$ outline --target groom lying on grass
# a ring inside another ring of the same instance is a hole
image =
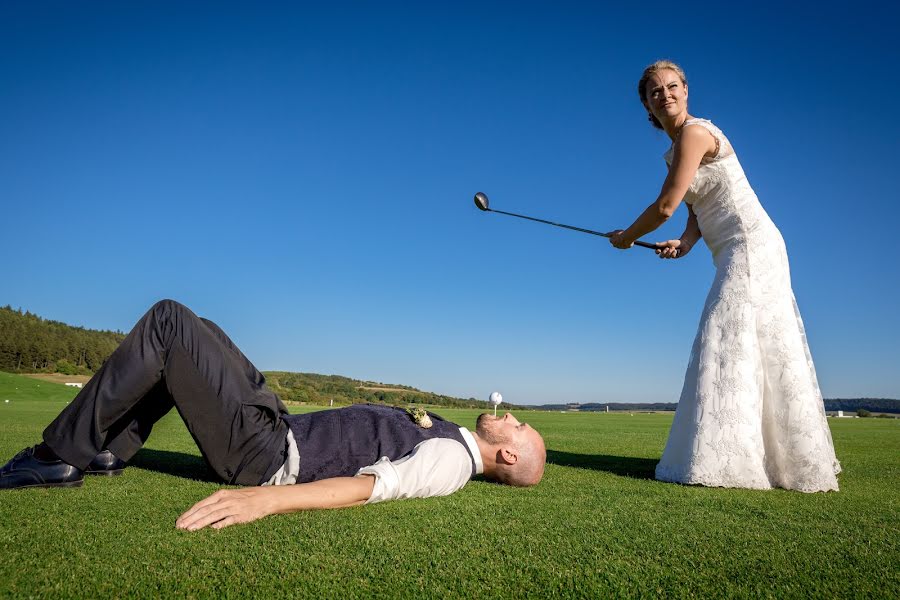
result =
[[[541,481],[547,452],[540,434],[526,424],[521,424],[509,413],[501,417],[481,414],[474,433],[431,414],[429,419],[413,417],[402,409],[373,405],[358,405],[291,416],[276,395],[264,387],[264,378],[219,327],[172,300],[155,303],[77,396],[45,430],[42,443],[22,451],[0,469],[0,490],[33,487],[79,487],[86,474],[119,474],[148,438],[154,423],[175,406],[210,467],[227,483],[254,487],[235,490],[221,490],[194,505],[177,519],[176,527],[189,530],[246,523],[268,515],[310,509],[336,508],[395,499],[447,495],[461,489],[475,474],[510,485],[529,486]]]

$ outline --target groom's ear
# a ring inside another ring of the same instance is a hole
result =
[[[497,455],[497,459],[498,463],[502,463],[511,465],[515,464],[518,460],[518,454],[514,448],[504,447],[499,449]]]

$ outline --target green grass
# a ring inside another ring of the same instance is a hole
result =
[[[552,459],[541,485],[521,491],[476,480],[451,497],[270,517],[248,525],[189,533],[174,529],[175,518],[187,507],[220,487],[212,481],[189,435],[174,412],[158,424],[150,441],[121,478],[89,478],[82,489],[0,492],[0,596],[125,597],[187,596],[191,597],[282,596],[317,597],[451,597],[770,596],[900,596],[900,419],[829,420],[843,470],[840,493],[810,495],[776,490],[767,492],[690,487],[656,482],[651,478],[671,421],[671,415],[519,413],[544,434]],[[39,439],[42,429],[76,393],[74,389],[0,373],[0,462]],[[443,416],[473,427],[477,410],[442,410]]]

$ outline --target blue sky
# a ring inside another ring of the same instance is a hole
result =
[[[655,198],[663,179],[667,138],[649,127],[634,90],[643,67],[659,57],[675,59],[687,70],[692,114],[712,119],[728,134],[755,190],[787,240],[794,284],[825,397],[899,397],[900,272],[892,242],[897,230],[898,84],[897,10],[887,3],[821,4],[635,3],[625,6],[559,2],[345,3],[7,2],[0,5],[0,195],[4,259],[0,264],[0,302],[85,327],[128,330],[154,300],[172,297],[220,324],[260,368],[332,373],[480,399],[499,389],[510,402],[677,401],[699,314],[714,271],[705,247],[682,261],[659,261],[647,250],[615,251],[602,239],[476,211],[471,198],[479,189],[489,194],[493,207],[600,230],[625,227]],[[652,240],[679,236],[686,216],[683,206]]]

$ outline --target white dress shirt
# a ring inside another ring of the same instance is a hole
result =
[[[419,443],[410,453],[393,461],[384,456],[374,464],[360,469],[355,475],[370,474],[376,478],[372,493],[366,503],[374,503],[388,500],[449,495],[463,487],[472,476],[472,459],[464,446],[455,440],[447,438],[432,438]],[[289,429],[287,436],[288,454],[285,463],[266,485],[286,485],[296,483],[301,459],[293,434]],[[479,448],[472,434],[465,428],[460,427],[460,433],[475,460],[475,474],[482,474],[484,469]]]

